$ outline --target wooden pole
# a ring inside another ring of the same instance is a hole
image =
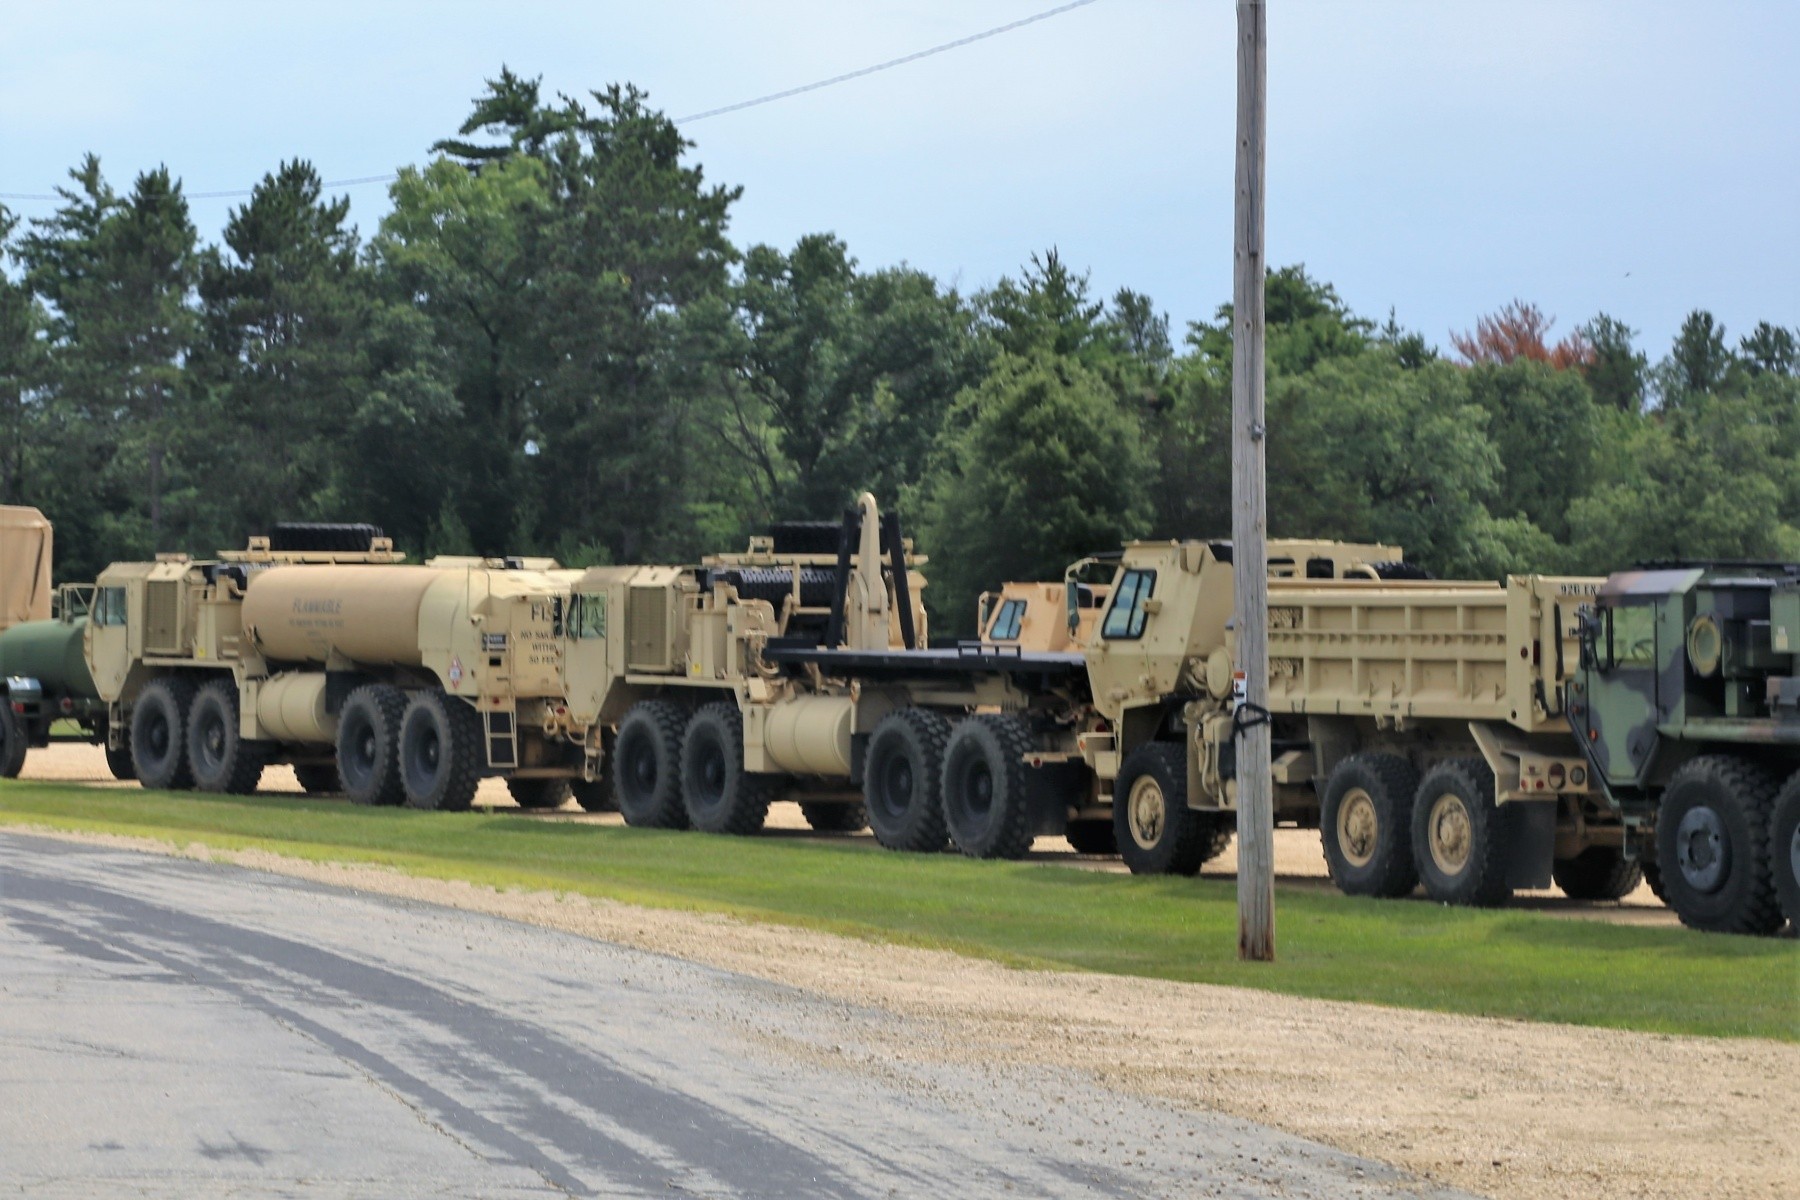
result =
[[[1265,0],[1238,0],[1238,76],[1233,335],[1233,520],[1236,658],[1240,727],[1236,748],[1238,850],[1239,957],[1246,961],[1274,960],[1273,825],[1270,728],[1265,719],[1268,693],[1265,455],[1264,200],[1266,25]]]

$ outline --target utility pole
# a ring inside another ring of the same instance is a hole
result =
[[[1268,718],[1266,494],[1265,489],[1264,165],[1266,134],[1266,17],[1264,0],[1239,0],[1237,7],[1237,121],[1233,317],[1233,550],[1235,597],[1237,719],[1236,758],[1238,852],[1239,959],[1268,962],[1274,960],[1273,825],[1270,728]]]

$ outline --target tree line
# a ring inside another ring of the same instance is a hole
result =
[[[907,265],[867,270],[833,234],[808,234],[789,248],[734,245],[728,223],[741,189],[708,181],[675,124],[630,86],[547,99],[536,82],[503,70],[456,133],[392,184],[393,209],[365,240],[307,162],[282,163],[229,215],[220,245],[201,243],[179,181],[160,168],[115,192],[91,155],[72,170],[54,214],[27,222],[0,206],[0,502],[37,504],[57,522],[60,577],[89,579],[106,563],[176,548],[206,554],[281,520],[370,520],[413,553],[551,554],[568,563],[675,561],[730,548],[773,519],[833,518],[863,488],[900,510],[932,563],[929,596],[943,629],[968,629],[974,592],[1008,578],[1057,578],[1064,563],[1131,537],[1220,536],[1229,530],[1230,306],[1176,336],[1150,298],[1126,288],[1105,299],[1052,248],[990,288],[966,295]],[[1695,311],[1655,362],[1623,322],[1601,313],[1552,343],[1553,321],[1523,301],[1481,318],[1442,353],[1418,333],[1350,311],[1330,285],[1293,266],[1270,272],[1267,291],[1270,531],[1276,535],[1391,541],[1440,576],[1493,577],[1510,571],[1603,572],[1638,560],[1702,556],[1800,558],[1800,394],[1795,331],[1764,322],[1734,341],[1707,311]]]

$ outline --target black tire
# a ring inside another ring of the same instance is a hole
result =
[[[197,789],[214,794],[253,795],[271,754],[268,745],[242,739],[240,735],[240,709],[236,683],[230,678],[214,678],[198,689],[190,708],[187,735],[187,755]]]
[[[1116,831],[1111,821],[1096,819],[1070,820],[1065,835],[1075,853],[1086,855],[1114,855],[1119,851]]]
[[[400,772],[407,805],[418,809],[461,812],[471,807],[484,765],[484,736],[480,717],[470,704],[436,689],[412,694],[401,721],[399,745]]]
[[[1024,760],[1033,745],[1029,726],[1019,717],[996,714],[976,714],[956,723],[945,747],[941,788],[946,828],[953,844],[966,856],[984,859],[1019,859],[1029,851],[1034,835]]]
[[[1590,846],[1574,857],[1554,861],[1552,872],[1554,881],[1570,899],[1590,901],[1617,901],[1634,891],[1644,880],[1643,864],[1638,858],[1627,859],[1622,848],[1606,846]]]
[[[334,763],[297,764],[293,768],[296,779],[307,795],[325,795],[341,793],[344,789],[337,767]]]
[[[514,778],[506,779],[506,786],[513,799],[522,809],[547,810],[561,807],[572,795],[571,781],[565,777],[539,778]]]
[[[940,852],[948,841],[941,797],[942,766],[951,726],[940,714],[918,708],[903,708],[884,716],[872,730],[864,762],[864,805],[872,833],[879,844],[889,849],[918,852]]]
[[[0,778],[12,779],[18,777],[26,760],[29,743],[23,724],[13,711],[6,696],[0,694]]]
[[[132,758],[129,729],[125,729],[123,743],[119,748],[105,747],[105,757],[109,771],[116,780],[125,781],[133,781],[137,778],[135,765]]]
[[[1479,757],[1443,761],[1430,769],[1418,785],[1412,810],[1412,857],[1428,897],[1441,903],[1492,908],[1506,903],[1511,897],[1507,867],[1510,844],[1510,818],[1495,802],[1493,773]]]
[[[681,746],[687,716],[677,705],[661,700],[644,700],[630,708],[620,725],[616,741],[616,759],[612,775],[618,808],[628,825],[645,828],[683,829],[688,827],[688,815],[682,800],[680,773]]]
[[[1660,868],[1653,858],[1645,857],[1640,857],[1640,863],[1645,882],[1650,888],[1657,901],[1667,904],[1667,898],[1663,884]],[[1653,844],[1649,849],[1650,854],[1655,854],[1655,848]]]
[[[1411,827],[1412,807],[1419,780],[1417,771],[1406,759],[1384,753],[1359,753],[1339,761],[1327,780],[1321,811],[1321,838],[1330,876],[1340,891],[1350,895],[1394,897],[1410,894],[1420,879],[1413,859]]]
[[[1170,874],[1191,876],[1229,845],[1234,827],[1229,814],[1198,812],[1188,807],[1186,754],[1182,743],[1153,742],[1138,746],[1126,758],[1115,782],[1112,827],[1117,851],[1132,874]]]
[[[131,741],[134,770],[140,783],[147,788],[161,790],[189,790],[195,785],[187,753],[188,718],[195,692],[192,682],[178,676],[163,676],[153,680],[145,686],[134,704],[131,725]]]
[[[1657,856],[1667,901],[1685,926],[1706,931],[1757,935],[1774,933],[1783,923],[1770,866],[1769,834],[1777,781],[1752,762],[1729,755],[1708,755],[1694,758],[1674,772],[1663,792],[1657,815]]]
[[[407,700],[399,690],[386,684],[370,684],[354,689],[346,699],[340,712],[336,746],[337,773],[347,798],[359,805],[389,806],[403,804],[405,796],[399,763],[400,728]]]
[[[865,804],[850,802],[801,802],[800,806],[803,816],[814,831],[824,833],[856,833],[867,827],[868,819]]]
[[[702,832],[747,836],[761,831],[771,802],[785,785],[782,776],[750,773],[743,768],[743,718],[734,700],[702,706],[690,719],[682,740],[680,773],[682,798],[691,827]]]
[[[1776,891],[1780,906],[1788,920],[1800,931],[1800,773],[1787,780],[1776,798],[1771,819],[1770,856]]]

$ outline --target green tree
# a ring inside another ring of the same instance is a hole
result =
[[[284,519],[360,519],[371,515],[349,507],[360,490],[344,479],[345,439],[370,384],[369,333],[374,298],[358,259],[358,236],[347,223],[348,199],[325,199],[314,167],[296,160],[263,177],[247,204],[232,210],[224,230],[225,250],[211,249],[202,257],[200,290],[205,337],[190,372],[204,389],[188,456],[209,481],[203,497],[218,544],[233,544],[245,533]],[[412,453],[412,444],[393,445],[394,458]]]
[[[1597,404],[1635,414],[1642,409],[1648,368],[1647,357],[1635,348],[1636,331],[1622,321],[1601,312],[1581,327],[1579,332],[1591,350],[1591,357],[1580,368]]]
[[[0,204],[0,503],[33,503],[36,486],[36,463],[46,450],[43,420],[37,393],[43,378],[43,344],[40,338],[48,318],[26,285],[3,270],[19,220]]]
[[[1771,373],[1777,375],[1792,376],[1800,365],[1800,347],[1793,332],[1785,328],[1763,321],[1758,323],[1752,333],[1741,340],[1739,356],[1753,374]]]
[[[933,553],[932,586],[927,593],[940,631],[970,632],[975,594],[1010,579],[1058,578],[1065,564],[1093,551],[1113,548],[1148,529],[1153,508],[1147,484],[1155,477],[1136,416],[1120,405],[1107,381],[1072,357],[1040,351],[1027,356],[1001,355],[985,380],[961,394],[923,486],[922,547]]]
[[[66,511],[82,556],[68,565],[74,576],[86,575],[108,561],[188,542],[197,480],[184,475],[176,452],[193,405],[183,365],[195,346],[198,325],[193,299],[198,272],[196,237],[179,184],[162,168],[139,175],[129,196],[119,197],[104,183],[98,159],[90,155],[71,174],[77,187],[58,189],[64,204],[21,241],[18,254],[33,290],[50,304],[48,401],[65,430],[63,469],[81,481],[84,495],[71,498]]]
[[[1591,392],[1577,373],[1522,359],[1505,366],[1479,365],[1468,370],[1469,398],[1487,412],[1486,431],[1503,465],[1489,508],[1502,516],[1522,516],[1558,540],[1568,537],[1568,506],[1589,487],[1601,430]]]
[[[1660,383],[1665,405],[1680,405],[1696,394],[1714,391],[1724,385],[1734,362],[1725,342],[1725,328],[1706,310],[1694,310],[1684,321],[1673,343],[1669,356],[1659,368]]]

